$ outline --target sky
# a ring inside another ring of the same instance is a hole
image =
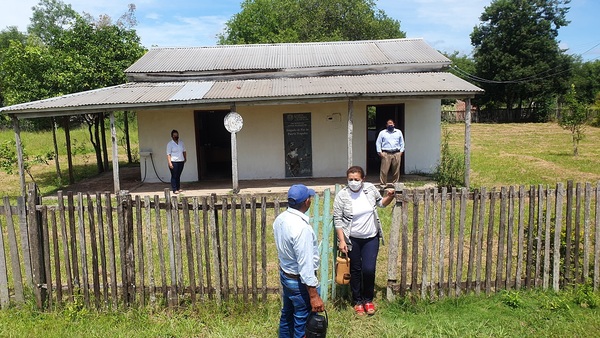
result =
[[[127,11],[127,3],[136,4],[137,31],[143,45],[148,48],[155,46],[162,47],[210,46],[217,44],[217,34],[222,32],[226,21],[240,11],[241,0],[219,0],[213,1],[199,0],[127,0],[103,0],[99,1],[81,0],[62,0],[79,13],[85,12],[97,17],[102,14],[107,14],[115,20]],[[401,28],[406,34],[407,38],[422,38],[435,49],[449,53],[456,51],[464,55],[471,55],[470,34],[475,26],[479,24],[479,18],[485,7],[490,4],[491,0],[375,0],[377,8],[383,10],[387,16],[400,21]],[[600,60],[600,25],[597,18],[600,11],[600,0],[572,0],[569,5],[570,9],[567,15],[570,25],[560,28],[558,39],[562,48],[568,49],[566,53],[581,55],[584,61]],[[17,26],[19,30],[25,32],[32,14],[31,8],[37,4],[39,0],[0,0],[0,30],[10,26]]]

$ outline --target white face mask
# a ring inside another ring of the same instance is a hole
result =
[[[363,184],[363,182],[362,181],[358,181],[350,180],[349,179],[348,184],[349,189],[355,192],[359,191],[361,188]]]

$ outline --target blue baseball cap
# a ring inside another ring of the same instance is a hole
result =
[[[315,195],[315,191],[309,188],[302,184],[298,184],[291,186],[288,192],[288,205],[293,206],[297,205],[303,202],[310,197]]]

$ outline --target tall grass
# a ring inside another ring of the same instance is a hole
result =
[[[534,291],[497,294],[490,297],[469,295],[454,299],[447,299],[434,303],[406,298],[391,302],[379,302],[377,315],[369,317],[357,317],[349,306],[342,304],[329,304],[327,308],[329,320],[328,337],[347,337],[356,336],[381,337],[580,337],[595,336],[594,332],[600,332],[600,312],[583,301],[580,292],[573,290],[558,294],[549,292]],[[5,337],[230,337],[272,337],[276,335],[279,315],[279,301],[273,300],[263,304],[244,304],[232,301],[218,306],[210,304],[178,310],[143,308],[122,310],[99,313],[76,305],[66,306],[62,310],[42,313],[35,310],[33,305],[0,311],[0,336]]]

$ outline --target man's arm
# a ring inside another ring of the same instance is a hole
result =
[[[311,308],[312,308],[312,312],[323,312],[324,310],[324,303],[318,293],[316,287],[312,286],[307,286],[308,293],[309,293]]]

